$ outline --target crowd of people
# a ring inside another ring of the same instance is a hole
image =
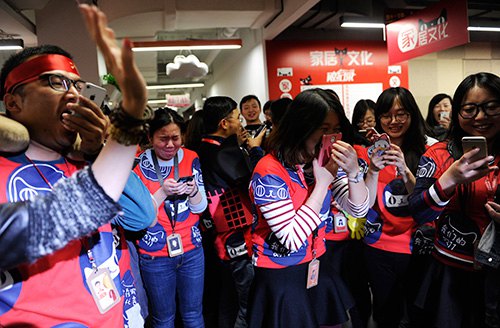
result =
[[[94,6],[79,5],[88,30],[104,56],[108,71],[117,79],[123,101],[107,117],[95,103],[79,94],[84,83],[70,54],[56,46],[46,45],[20,50],[7,61],[0,72],[0,92],[7,114],[0,117],[0,249],[0,326],[65,327],[340,327],[348,322],[354,328],[370,326],[372,319],[378,327],[500,327],[500,230],[499,179],[500,77],[491,73],[472,74],[460,82],[453,96],[438,94],[430,100],[426,121],[410,91],[402,87],[387,88],[375,101],[364,99],[357,103],[350,121],[336,92],[315,88],[301,92],[293,99],[270,100],[263,105],[255,95],[244,96],[239,103],[227,96],[210,96],[188,122],[171,108],[148,109],[145,83],[134,62],[130,40],[118,46],[104,14]],[[461,146],[463,137],[476,137],[477,147],[469,150]]]

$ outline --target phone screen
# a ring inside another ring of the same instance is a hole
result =
[[[195,178],[192,176],[188,176],[184,177],[180,177],[177,181],[179,183],[185,183],[193,180]]]

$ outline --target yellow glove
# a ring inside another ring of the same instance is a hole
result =
[[[360,239],[364,238],[365,233],[364,228],[366,222],[366,218],[357,218],[350,216],[352,215],[347,215],[348,221],[348,226],[351,232],[351,238],[354,239],[360,240]]]

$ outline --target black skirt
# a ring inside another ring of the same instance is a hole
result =
[[[349,295],[350,302],[345,302],[349,294],[343,283],[339,285],[335,278],[328,274],[325,255],[320,259],[320,271],[318,285],[307,290],[306,286],[309,263],[278,269],[271,269],[255,267],[255,275],[250,294],[248,314],[249,328],[269,327],[278,328],[284,327],[303,328],[313,328],[322,325],[334,325],[348,321],[346,310],[352,305],[352,299]]]
[[[484,301],[484,272],[478,271],[469,271],[446,265],[433,258],[427,270],[424,275],[423,280],[415,301],[415,306],[420,308],[431,314],[431,327],[448,327],[452,328],[471,327],[477,328],[484,327],[484,316],[485,312]]]

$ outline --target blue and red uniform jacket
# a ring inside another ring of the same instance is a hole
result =
[[[454,160],[448,149],[447,142],[440,142],[429,148],[420,160],[416,184],[410,203],[414,219],[420,223],[436,221],[436,230],[433,256],[445,264],[468,270],[473,270],[474,254],[474,245],[478,242],[491,220],[487,214],[484,206],[488,198],[488,191],[486,185],[486,179],[500,179],[492,173],[469,184],[465,196],[462,191],[463,186],[457,186],[452,194],[448,195],[444,193],[438,181],[442,174],[450,167]],[[497,153],[494,162],[498,165],[500,157]]]
[[[121,229],[114,228],[111,224],[105,224],[90,236],[70,242],[66,247],[31,264],[22,265],[12,270],[0,272],[0,326],[67,327],[139,327],[143,325],[143,320],[140,314],[140,307],[136,299],[136,289],[130,267],[130,255]],[[0,157],[0,202],[13,202],[27,200],[39,194],[51,192],[51,186],[74,173],[79,167],[63,158],[49,162],[29,161],[24,154],[7,158]],[[98,268],[108,268],[121,298],[119,303],[104,314],[100,313],[85,280],[93,270],[89,260],[88,251],[90,249]]]
[[[139,251],[142,254],[147,254],[151,256],[169,256],[166,239],[173,231],[172,224],[166,212],[166,207],[171,214],[172,220],[174,219],[174,200],[168,197],[163,203],[159,205],[157,222],[155,226],[147,228],[143,237],[138,241]],[[200,214],[191,212],[188,202],[188,196],[177,199],[177,217],[174,224],[175,228],[175,232],[181,235],[182,242],[184,253],[196,248],[201,247],[201,235],[198,227],[199,223]],[[178,152],[179,177],[193,176],[198,186],[200,192],[204,193],[203,182],[199,159],[196,153],[190,150],[181,147]],[[134,171],[140,178],[152,195],[161,187],[157,175],[151,156],[151,150],[147,150],[139,156],[139,164],[135,167]],[[163,179],[174,178],[174,164],[173,159],[166,161],[158,159],[160,169]]]

